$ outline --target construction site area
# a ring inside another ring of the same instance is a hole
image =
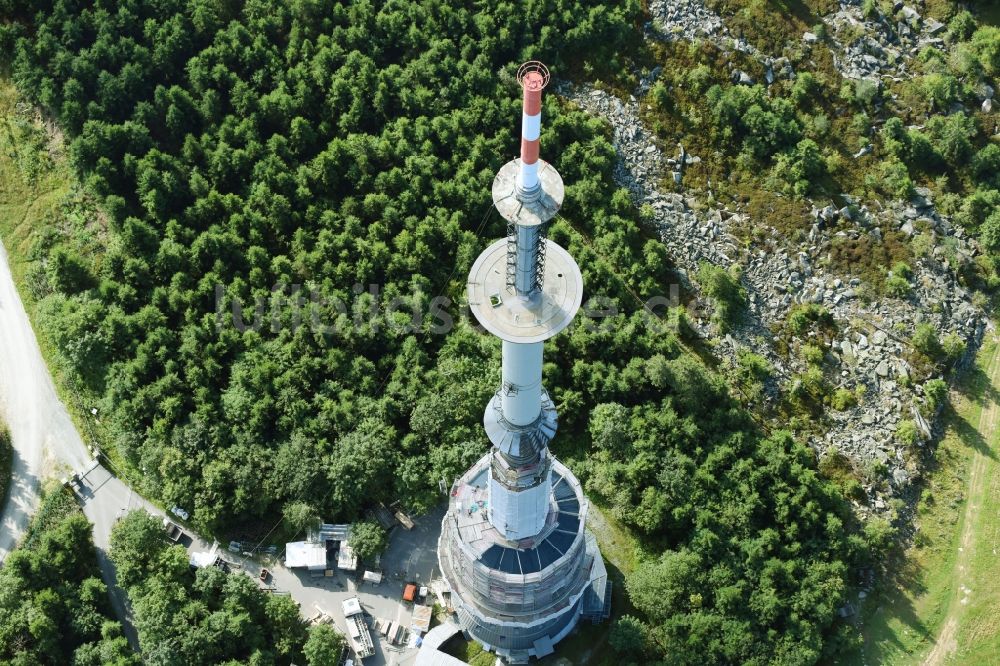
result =
[[[276,567],[271,576],[270,586],[278,593],[291,593],[300,604],[302,615],[312,622],[330,622],[348,639],[356,665],[361,659],[366,666],[414,664],[422,635],[429,629],[434,601],[431,582],[440,576],[436,553],[443,509],[423,516],[418,521],[398,525],[392,530],[389,546],[379,559],[378,565],[368,569],[359,568],[356,557],[352,556],[348,542],[331,555],[330,567],[322,569]]]
[[[192,566],[218,566],[247,573],[273,594],[290,595],[299,605],[302,616],[311,624],[329,623],[347,638],[349,650],[345,653],[343,663],[368,666],[389,666],[415,664],[422,638],[432,626],[434,605],[446,600],[441,584],[436,551],[445,510],[444,506],[412,521],[406,516],[398,517],[392,530],[389,545],[376,564],[360,563],[350,547],[350,526],[323,524],[308,533],[306,540],[287,544],[284,552],[274,551],[251,557],[241,551],[240,544],[233,542],[228,549],[214,545],[208,550],[191,552]]]

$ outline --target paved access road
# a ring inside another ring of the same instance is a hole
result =
[[[96,461],[92,461],[80,470],[83,474],[81,485],[76,491],[84,513],[93,526],[93,537],[102,577],[111,591],[111,600],[117,616],[123,621],[126,635],[133,647],[138,647],[138,640],[132,621],[132,614],[125,592],[117,586],[116,571],[108,556],[111,530],[116,522],[129,511],[142,508],[158,518],[164,518],[163,511],[147,500],[140,496]],[[185,529],[185,536],[181,542],[191,552],[208,550],[211,545]]]
[[[86,465],[89,455],[54,387],[19,295],[14,285],[4,247],[0,243],[0,412],[10,429],[14,451],[10,495],[0,514],[0,562],[10,552],[24,531],[37,504],[39,482],[42,477],[55,474],[57,462],[65,463],[74,469]]]

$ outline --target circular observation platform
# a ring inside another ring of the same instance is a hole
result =
[[[583,293],[583,280],[579,267],[566,250],[548,239],[544,239],[545,247],[544,273],[541,289],[534,292],[530,298],[517,295],[514,289],[507,286],[507,240],[501,239],[489,246],[478,258],[471,269],[467,285],[467,294],[470,308],[482,326],[491,333],[508,342],[521,343],[536,343],[549,339],[569,325],[581,306]]]
[[[565,196],[565,186],[559,173],[551,164],[543,160],[538,160],[538,173],[539,187],[530,193],[518,195],[517,188],[517,176],[521,167],[521,160],[517,158],[503,165],[495,177],[492,187],[492,194],[495,207],[504,219],[511,223],[523,226],[538,226],[552,219],[559,212]]]

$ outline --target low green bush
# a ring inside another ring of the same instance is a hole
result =
[[[823,350],[819,347],[813,344],[806,344],[802,346],[802,352],[804,360],[811,366],[821,366],[825,357]]]
[[[948,398],[948,384],[943,380],[938,378],[927,381],[923,386],[923,390],[927,403],[928,408],[932,413],[945,404]]]
[[[953,363],[959,360],[964,354],[966,350],[966,343],[957,333],[951,332],[941,340],[941,345],[944,358]]]
[[[883,162],[879,168],[879,189],[889,195],[901,199],[907,200],[914,195],[915,189],[906,165],[896,159]]]
[[[838,411],[844,411],[856,405],[857,401],[856,396],[854,392],[844,387],[841,387],[836,390],[831,398],[831,407]]]
[[[826,174],[826,163],[818,146],[812,139],[807,138],[800,140],[792,151],[779,155],[776,161],[775,169],[790,187],[795,194],[802,196],[818,186],[820,181]]]
[[[977,56],[986,74],[992,76],[1000,75],[1000,27],[992,26],[981,26],[971,36],[970,45]]]
[[[975,31],[976,27],[976,21],[972,14],[967,10],[963,10],[955,15],[948,23],[947,32],[947,39],[952,42],[964,41],[969,39]]]
[[[721,329],[727,329],[738,321],[741,316],[746,304],[746,293],[739,281],[739,272],[735,266],[728,271],[721,267],[703,261],[699,266],[698,281],[705,294],[711,299],[716,309],[715,320]]]
[[[934,326],[929,323],[924,322],[916,326],[912,338],[912,343],[915,349],[932,361],[940,360],[942,356],[942,349],[941,344]]]
[[[919,431],[915,422],[908,419],[902,421],[898,424],[895,436],[896,440],[907,446],[912,446],[916,444],[919,439]]]
[[[821,305],[811,303],[794,305],[789,311],[786,320],[786,328],[794,335],[802,335],[814,324],[820,327],[834,326],[834,320],[829,310]]]

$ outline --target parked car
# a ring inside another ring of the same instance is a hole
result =
[[[79,472],[74,471],[69,478],[64,477],[61,481],[63,485],[68,487],[72,486],[74,488],[78,490],[82,488],[82,480],[81,476]]]

